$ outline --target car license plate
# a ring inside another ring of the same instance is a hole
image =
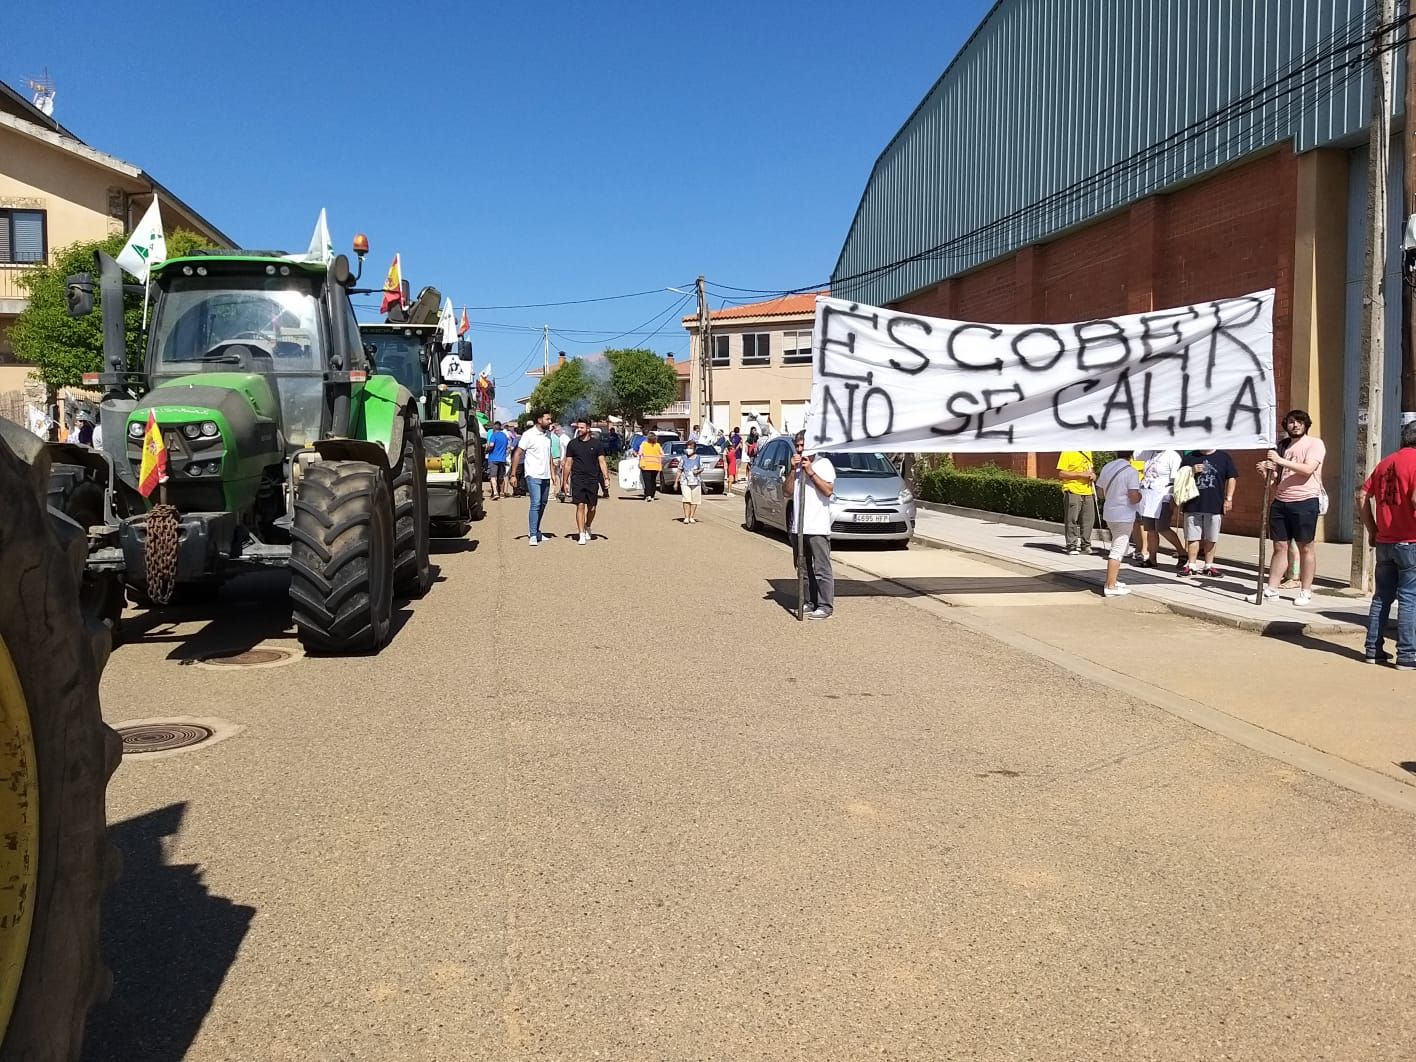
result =
[[[890,523],[894,518],[893,514],[882,513],[878,514],[853,514],[855,523]]]

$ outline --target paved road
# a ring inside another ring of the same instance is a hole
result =
[[[103,685],[109,721],[168,715],[219,716],[245,729],[221,744],[157,762],[125,762],[111,787],[110,818],[128,865],[108,910],[108,948],[118,987],[92,1024],[89,1060],[340,1059],[1399,1058],[1416,1038],[1415,819],[1231,742],[949,620],[947,609],[862,579],[847,579],[835,620],[798,626],[784,610],[794,583],[784,545],[733,525],[739,501],[714,502],[701,525],[679,526],[676,503],[605,502],[595,544],[525,545],[524,502],[496,504],[471,543],[442,547],[443,581],[403,613],[394,643],[376,660],[302,659],[280,668],[213,671],[190,661],[220,648],[294,645],[270,581],[231,586],[211,615],[168,626],[138,614],[144,639],[115,653]],[[569,507],[551,506],[549,529],[569,529]]]

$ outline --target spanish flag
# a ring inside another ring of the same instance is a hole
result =
[[[391,306],[402,301],[402,284],[400,256],[396,253],[387,275],[383,290],[383,296],[379,313],[387,314]]]
[[[461,337],[465,336],[470,329],[470,322],[467,307],[464,306],[460,323],[457,329],[457,335]]]
[[[168,457],[161,433],[157,424],[154,412],[150,410],[142,447],[142,457],[139,474],[138,490],[145,497],[149,497],[159,484],[167,480]]]

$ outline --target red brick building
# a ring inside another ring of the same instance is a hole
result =
[[[1325,0],[1326,35],[1305,30],[1292,6],[1242,5],[1269,9],[1267,29],[1284,28],[1287,53],[1260,46],[1263,27],[1236,23],[1236,5],[1202,0],[1229,33],[1202,35],[1188,21],[1166,21],[1171,4],[1134,0],[1156,18],[1118,19],[1110,5],[1078,5],[1069,22],[1038,26],[1058,8],[1046,0],[1001,0],[877,162],[833,276],[832,291],[844,297],[946,318],[1003,323],[1068,322],[1140,312],[1276,288],[1274,348],[1279,409],[1307,408],[1329,449],[1323,477],[1333,498],[1351,497],[1356,412],[1355,375],[1366,157],[1362,98],[1352,95],[1363,68],[1349,64],[1342,78],[1322,72],[1361,52],[1372,31],[1356,2]],[[1242,474],[1232,529],[1254,533],[1261,505],[1254,453],[1235,453]],[[1032,475],[1052,475],[1057,454],[957,455],[961,467],[992,462]],[[1351,535],[1351,511],[1335,503],[1320,533],[1331,540]],[[1389,446],[1399,424],[1397,363],[1391,366],[1385,422]],[[1399,280],[1389,284],[1388,349],[1399,350]],[[1040,101],[1039,72],[1073,87],[1072,95]],[[984,149],[966,153],[981,128],[995,135]],[[1393,242],[1398,245],[1400,217],[1393,217]],[[1129,84],[1130,94],[1100,90]]]

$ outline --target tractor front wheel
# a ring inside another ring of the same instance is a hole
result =
[[[412,598],[421,598],[432,586],[433,574],[429,556],[430,530],[428,512],[425,453],[421,435],[415,423],[410,423],[405,431],[402,456],[393,485],[393,502],[395,523],[394,542],[394,587],[397,594]]]
[[[386,473],[372,464],[354,461],[323,461],[310,464],[304,472],[296,498],[290,566],[293,614],[300,640],[307,650],[334,653],[375,652],[387,642],[391,628],[393,589],[393,510]]]

